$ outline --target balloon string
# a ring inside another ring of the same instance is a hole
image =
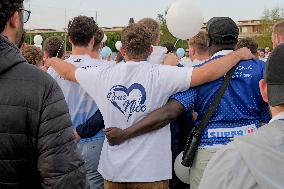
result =
[[[175,48],[177,44],[180,39],[176,39],[178,40],[176,41],[174,46]]]

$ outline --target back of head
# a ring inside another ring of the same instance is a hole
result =
[[[237,45],[237,49],[244,48],[242,47],[247,47],[252,53],[253,54],[257,54],[258,48],[258,44],[255,39],[248,37],[247,38],[243,38],[238,41]]]
[[[99,50],[101,47],[101,45],[100,45],[102,42],[104,38],[104,33],[101,29],[97,28],[95,32],[94,39],[95,41],[94,42],[93,51],[99,51]]]
[[[40,50],[41,49],[32,45],[28,46],[27,46],[22,53],[23,53],[23,55],[29,64],[31,64],[37,66],[42,66],[43,62],[42,61],[42,51]]]
[[[209,45],[211,48],[210,50],[212,51],[212,47],[216,47],[213,51],[217,51],[225,49],[231,49],[233,50],[238,41],[239,29],[237,25],[231,18],[227,17],[215,17],[211,19],[210,19],[207,24],[207,28],[209,39]]]
[[[177,50],[176,49],[173,43],[166,41],[168,42],[163,42],[165,43],[161,44],[162,47],[166,47],[167,49],[167,53],[173,53]]]
[[[159,22],[154,19],[150,18],[145,18],[141,20],[137,23],[143,25],[145,27],[151,32],[152,37],[151,41],[152,45],[157,45],[159,43],[160,37],[160,26]]]
[[[278,106],[283,106],[284,108],[284,68],[283,64],[284,56],[284,44],[281,44],[275,48],[268,59],[266,67],[265,80],[267,84],[268,99],[269,105],[273,107]]]
[[[125,52],[129,60],[134,59],[142,59],[146,60],[150,54],[151,42],[152,37],[150,31],[142,25],[138,24],[134,24],[127,26],[122,32],[122,48]]]
[[[195,48],[196,48],[197,53],[199,54],[203,54],[208,53],[209,49],[208,45],[209,41],[208,35],[207,32],[203,31],[200,32],[195,36],[190,39],[189,39],[188,43],[190,47],[191,46]]]
[[[273,26],[273,33],[272,38],[273,46],[274,48],[279,45],[279,44],[284,43],[284,20],[282,20],[278,22]]]
[[[23,0],[1,0],[0,3],[0,33],[2,33],[3,32],[8,21],[14,12],[20,10],[23,6]]]
[[[65,53],[65,45],[63,44],[63,40],[58,37],[54,36],[47,38],[44,43],[43,47],[43,51],[47,54],[49,58],[56,57],[58,54],[58,58],[63,58],[63,57]]]
[[[280,35],[284,38],[284,20],[282,20],[278,22],[273,26],[273,33]]]
[[[93,18],[85,16],[77,16],[79,17],[75,17],[72,21],[69,22],[68,31],[68,36],[69,36],[72,43],[76,46],[87,47],[94,36],[97,30],[99,29],[96,23]]]

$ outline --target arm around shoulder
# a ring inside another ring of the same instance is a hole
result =
[[[242,48],[233,52],[228,55],[211,61],[204,65],[200,67],[194,68],[192,75],[191,83],[190,86],[192,87],[196,86],[201,85],[208,82],[213,81],[223,76],[232,68],[242,60],[246,60],[254,58],[254,56],[250,51],[250,50],[246,48]]]

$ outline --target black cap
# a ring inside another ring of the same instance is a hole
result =
[[[237,25],[231,18],[227,17],[214,17],[208,21],[207,26],[208,36],[209,34],[210,39],[218,43],[223,44],[228,44],[232,43],[237,42],[239,33],[239,29]]]
[[[284,104],[284,44],[281,44],[273,50],[267,62],[266,68],[265,79],[267,86],[268,97],[269,105],[273,107],[279,105]]]

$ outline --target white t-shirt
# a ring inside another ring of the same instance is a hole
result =
[[[167,53],[167,49],[166,47],[158,46],[151,46],[153,47],[153,51],[149,57],[148,61],[151,63],[158,64],[163,64],[165,58]]]
[[[95,102],[86,92],[86,91],[81,88],[79,84],[65,80],[58,75],[55,71],[54,69],[50,68],[48,72],[57,82],[62,90],[66,101],[68,105],[69,111],[71,118],[73,126],[73,127],[77,127],[78,125],[83,123],[87,121],[98,109],[98,108]],[[70,55],[69,59],[64,60],[76,66],[77,67],[89,67],[98,66],[102,64],[104,64],[99,60],[93,59],[88,55]]]
[[[190,85],[192,72],[193,68],[183,68],[153,64],[146,62],[128,62],[125,64],[118,64],[115,66],[103,66],[87,69],[76,69],[76,79],[80,84],[90,95],[96,102],[104,118],[106,128],[113,127],[117,127],[123,129],[128,128],[145,117],[151,112],[164,105],[168,100],[171,95],[188,89]],[[170,179],[172,171],[171,145],[170,130],[169,125],[161,129],[131,139],[126,141],[120,145],[114,146],[110,146],[106,140],[105,140],[101,154],[99,166],[98,170],[106,180],[114,182],[152,182]]]

